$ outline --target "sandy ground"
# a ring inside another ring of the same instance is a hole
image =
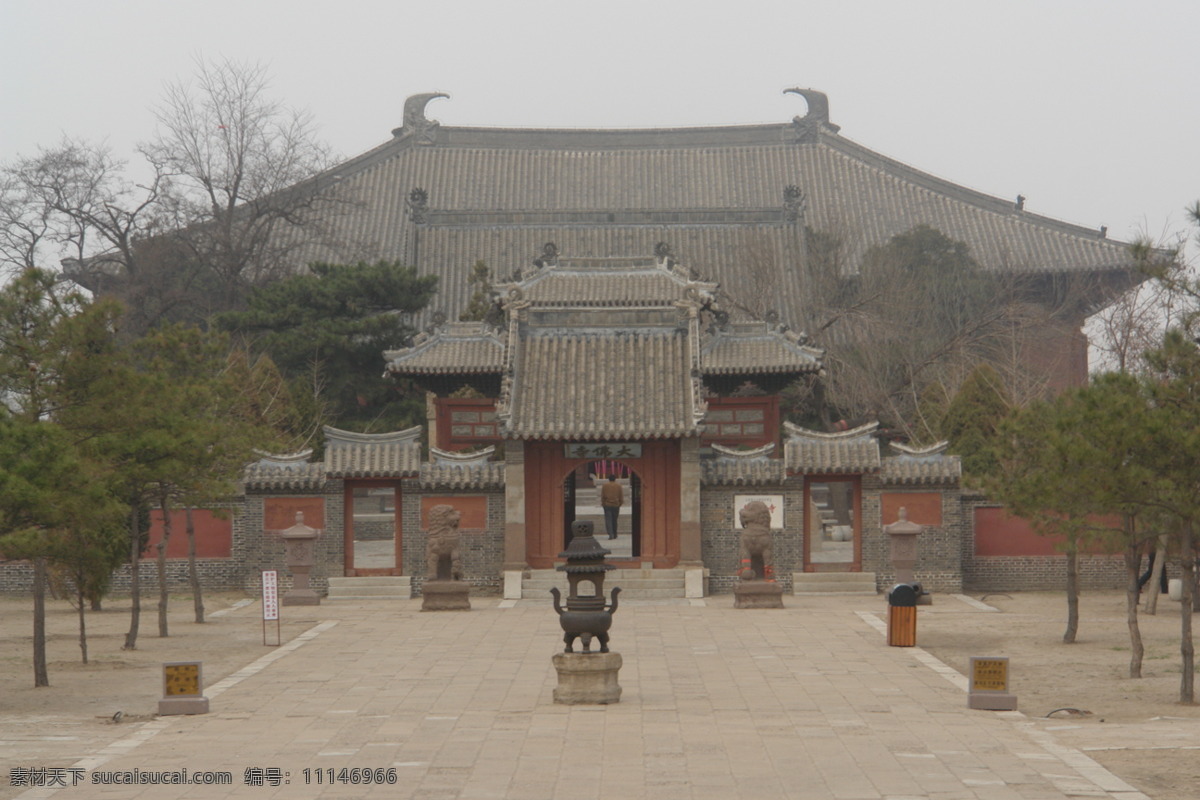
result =
[[[974,614],[952,598],[938,597],[933,606],[919,609],[917,645],[965,675],[971,656],[1009,656],[1011,690],[1018,697],[1019,708],[1036,728],[1051,732],[1058,742],[1078,749],[1156,800],[1193,800],[1200,797],[1200,705],[1180,705],[1180,605],[1163,597],[1156,616],[1138,615],[1145,651],[1141,679],[1129,679],[1130,643],[1123,592],[1084,593],[1076,644],[1061,642],[1066,626],[1066,597],[1061,593],[986,594],[984,602],[997,609],[997,613]],[[1200,615],[1194,615],[1196,636],[1200,639]]]
[[[1079,749],[1156,800],[1194,800],[1200,796],[1200,705],[1180,706],[1179,605],[1163,597],[1157,617],[1140,616],[1146,652],[1142,679],[1128,679],[1129,645],[1123,595],[1115,592],[1084,594],[1078,643],[1067,646],[1060,641],[1065,624],[1065,598],[1055,593],[990,594],[983,599],[996,611],[987,611],[950,596],[937,596],[934,605],[919,609],[917,645],[964,674],[971,656],[1009,656],[1012,688],[1030,725],[1053,736],[1057,742]],[[204,660],[204,684],[210,685],[266,653],[257,602],[233,593],[207,596],[208,624],[192,623],[191,597],[173,597],[169,638],[158,637],[155,600],[145,602],[137,650],[121,650],[131,611],[128,598],[110,600],[104,612],[88,614],[90,664],[81,664],[75,611],[64,601],[51,602],[48,614],[50,687],[34,690],[31,662],[31,602],[23,598],[0,598],[0,800],[14,796],[6,775],[11,765],[55,765],[69,754],[98,748],[119,737],[112,727],[152,716],[161,693],[161,664],[166,661]],[[312,625],[309,615],[295,615],[281,626],[284,643]],[[855,602],[884,619],[887,609],[881,599],[855,598]],[[268,641],[275,643],[275,629],[267,628]]]

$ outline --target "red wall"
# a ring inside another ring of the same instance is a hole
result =
[[[1027,556],[1060,555],[1063,551],[1057,547],[1065,541],[1064,537],[1055,535],[1039,535],[1029,522],[1022,518],[1010,515],[1005,508],[981,507],[975,509],[975,556]],[[1106,555],[1107,551],[1099,543],[1080,547],[1080,552],[1092,555]],[[1119,524],[1119,520],[1098,516],[1088,517],[1094,524],[1115,527]]]
[[[976,508],[975,513],[975,555],[980,556],[1008,556],[1053,555],[1061,553],[1054,545],[1062,538],[1038,535],[1026,520],[1009,514],[1005,508]]]
[[[192,513],[195,528],[196,554],[198,558],[227,558],[231,556],[232,536],[232,517],[218,518],[212,510],[196,509]],[[182,510],[171,511],[172,531],[166,554],[168,558],[185,558],[189,555],[186,528],[186,512]],[[153,511],[151,515],[149,543],[143,557],[157,557],[157,545],[163,535],[163,520],[161,511]]]

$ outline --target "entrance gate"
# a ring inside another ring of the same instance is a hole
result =
[[[619,463],[629,468],[638,478],[636,485],[630,485],[631,526],[638,534],[626,562],[649,563],[655,568],[673,568],[680,562],[680,443],[676,440],[651,440],[640,442],[641,458],[622,458]],[[524,532],[526,563],[536,569],[550,568],[560,562],[558,555],[564,548],[566,531],[573,517],[578,486],[567,477],[578,467],[594,459],[569,457],[563,441],[527,441],[524,446],[525,500]]]
[[[344,576],[398,576],[402,574],[402,528],[400,520],[400,482],[392,480],[346,480],[344,492]]]
[[[626,500],[618,519],[618,539],[614,541],[603,540],[606,530],[599,498],[599,487],[606,479],[604,474],[595,474],[593,486],[579,486],[582,482],[587,481],[587,476],[580,477],[581,467],[569,472],[563,480],[563,533],[562,542],[564,551],[571,541],[571,524],[579,518],[593,522],[596,537],[606,549],[612,551],[611,559],[636,558],[641,556],[642,480],[636,471],[628,470],[628,478],[622,480]]]
[[[861,485],[859,477],[830,477],[806,480],[804,494],[805,524],[804,547],[804,572],[858,572],[862,570],[861,533]]]

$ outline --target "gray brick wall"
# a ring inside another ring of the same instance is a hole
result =
[[[473,592],[482,595],[499,595],[502,590],[501,566],[504,558],[504,493],[501,489],[449,491],[438,488],[424,490],[415,482],[405,483],[402,496],[403,554],[403,569],[405,574],[412,576],[413,596],[419,596],[426,574],[426,532],[422,529],[420,516],[422,501],[425,496],[448,497],[487,497],[487,528],[482,532],[466,532],[462,534],[460,544],[463,562],[464,578],[473,588]]]
[[[940,492],[942,496],[942,524],[937,526],[927,526],[917,537],[917,562],[914,572],[914,579],[930,592],[957,593],[963,591],[962,559],[963,539],[970,536],[970,530],[965,528],[959,491],[952,486],[934,487],[922,485],[909,490],[893,486],[886,487],[887,494]],[[865,476],[863,482],[864,527],[863,570],[876,573],[877,590],[885,591],[895,584],[895,574],[890,555],[890,540],[882,527],[897,520],[881,520],[881,492],[885,490],[880,484],[876,476]]]
[[[792,589],[792,572],[801,570],[803,565],[803,483],[789,480],[780,485],[747,487],[729,486],[704,486],[701,495],[701,531],[702,559],[710,570],[709,591],[713,594],[731,593],[741,568],[740,557],[740,530],[735,528],[734,513],[734,495],[759,494],[782,494],[784,498],[784,528],[773,533],[775,579],[790,593]]]
[[[279,587],[281,595],[291,588],[291,577],[284,560],[284,542],[278,533],[264,533],[263,510],[266,498],[294,496],[299,497],[322,496],[325,504],[325,519],[321,521],[306,520],[307,525],[322,530],[315,544],[316,564],[311,572],[310,585],[319,595],[327,593],[329,576],[342,576],[344,557],[343,524],[344,514],[343,481],[329,479],[320,490],[252,492],[245,496],[241,513],[234,518],[233,541],[233,559],[238,565],[238,588],[256,594],[261,593],[261,571],[275,569],[279,574]]]

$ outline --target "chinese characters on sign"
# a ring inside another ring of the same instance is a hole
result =
[[[565,457],[570,458],[591,459],[642,458],[642,445],[637,443],[601,442],[599,443],[574,443],[565,445]]]
[[[1017,709],[1017,697],[1009,692],[1009,659],[1005,657],[971,657],[968,670],[969,680],[968,705],[970,709],[1005,711],[1013,711]]]
[[[279,620],[279,615],[277,571],[272,570],[262,572],[262,598],[263,620]]]
[[[1008,658],[984,658],[972,657],[971,662],[971,691],[983,691],[1008,692]]]
[[[163,664],[164,674],[164,696],[201,696],[200,677],[200,662],[171,662]]]

